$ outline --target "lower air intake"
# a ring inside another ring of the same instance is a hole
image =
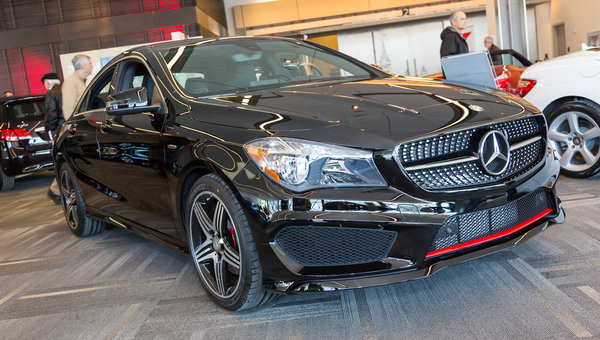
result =
[[[379,261],[387,256],[397,236],[396,232],[392,231],[369,229],[311,226],[289,226],[282,229],[275,237],[275,241],[282,251],[295,262],[303,266],[331,266],[354,265]]]
[[[456,215],[447,219],[439,230],[430,249],[430,253],[436,251],[483,238],[492,235],[497,234],[510,229],[533,218],[550,207],[546,191],[542,187],[531,193],[512,202],[506,205],[486,210],[465,214]]]

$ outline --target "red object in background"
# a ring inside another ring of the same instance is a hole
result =
[[[29,88],[27,83],[25,79],[26,74],[23,69],[22,61],[19,48],[11,48],[6,50],[6,60],[10,71],[10,75],[12,80],[12,92],[16,95],[24,95],[29,93]]]
[[[462,35],[464,39],[467,39],[470,35],[472,32],[465,32],[467,33],[463,33]]]
[[[20,140],[24,140],[33,138],[29,131],[22,129],[14,128],[16,129],[4,129],[0,130],[0,140],[7,142],[17,142]]]
[[[176,9],[181,8],[180,3],[179,5],[179,0],[161,0],[157,2],[158,1],[152,0],[142,0],[141,2],[143,7],[142,10],[143,12],[152,11],[158,11]]]
[[[41,81],[42,76],[47,73],[53,72],[50,61],[48,58],[50,51],[46,46],[42,46],[42,48],[38,47],[25,47],[22,49],[23,57],[23,61],[25,66],[29,88],[29,91],[25,94],[44,94],[48,92]]]
[[[184,32],[183,27],[183,25],[175,25],[177,26],[172,26],[164,27],[162,28],[164,35],[164,39],[167,40],[171,40],[171,33],[174,32]]]

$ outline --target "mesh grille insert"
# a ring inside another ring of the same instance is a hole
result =
[[[503,174],[497,176],[491,175],[484,171],[480,159],[464,162],[459,159],[477,154],[479,143],[479,137],[484,131],[495,130],[503,132],[511,145],[525,141],[542,135],[545,124],[542,117],[529,117],[522,119],[494,124],[474,129],[465,130],[424,139],[399,145],[396,149],[395,157],[397,162],[404,167],[409,178],[417,185],[423,189],[433,191],[487,185],[510,180],[520,176],[534,167],[542,160],[545,150],[545,140],[542,138],[511,151],[511,160],[507,169]],[[417,165],[414,169],[410,167]]]
[[[529,194],[510,203],[503,206],[471,213],[452,216],[445,221],[435,238],[429,252],[442,249],[475,240],[508,230],[534,217],[550,207],[546,191],[542,187]]]
[[[502,175],[492,176],[483,171],[479,160],[419,170],[407,171],[410,178],[419,186],[424,189],[431,190],[448,189],[495,183],[503,179],[513,177],[527,171],[538,163],[543,154],[543,144],[542,139],[512,151],[509,165],[506,171]]]
[[[387,256],[398,234],[392,231],[369,229],[310,226],[289,226],[282,229],[275,237],[275,241],[284,252],[293,260],[302,266],[335,266],[360,264],[378,261]]]

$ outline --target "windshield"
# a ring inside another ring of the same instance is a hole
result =
[[[371,77],[371,73],[367,69],[330,52],[304,42],[283,40],[260,40],[230,39],[209,43],[176,47],[162,50],[161,54],[177,82],[188,93],[195,96],[205,96],[215,94],[232,93],[268,87],[276,87],[318,81]]]

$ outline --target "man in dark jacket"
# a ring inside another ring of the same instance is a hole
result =
[[[462,32],[466,27],[466,20],[467,18],[465,13],[461,11],[455,11],[450,17],[451,26],[445,28],[440,35],[442,42],[440,52],[441,57],[452,55],[467,53],[469,52],[468,46],[466,40],[462,37]]]
[[[46,113],[45,120],[45,125],[46,131],[50,133],[53,139],[56,135],[60,126],[64,121],[62,110],[62,98],[60,80],[56,73],[47,73],[41,78],[42,82],[48,91],[47,92],[45,98]]]
[[[46,114],[45,119],[45,128],[51,138],[54,140],[61,125],[64,121],[62,110],[62,98],[60,80],[56,73],[47,73],[40,79],[48,91],[45,97]],[[60,203],[60,191],[57,184],[56,178],[54,178],[47,193],[48,197],[57,204]]]
[[[484,39],[484,45],[488,50],[490,53],[494,51],[500,50],[493,42],[493,38],[490,36],[486,36]],[[494,65],[502,65],[502,59],[501,55],[492,55],[492,60]]]

